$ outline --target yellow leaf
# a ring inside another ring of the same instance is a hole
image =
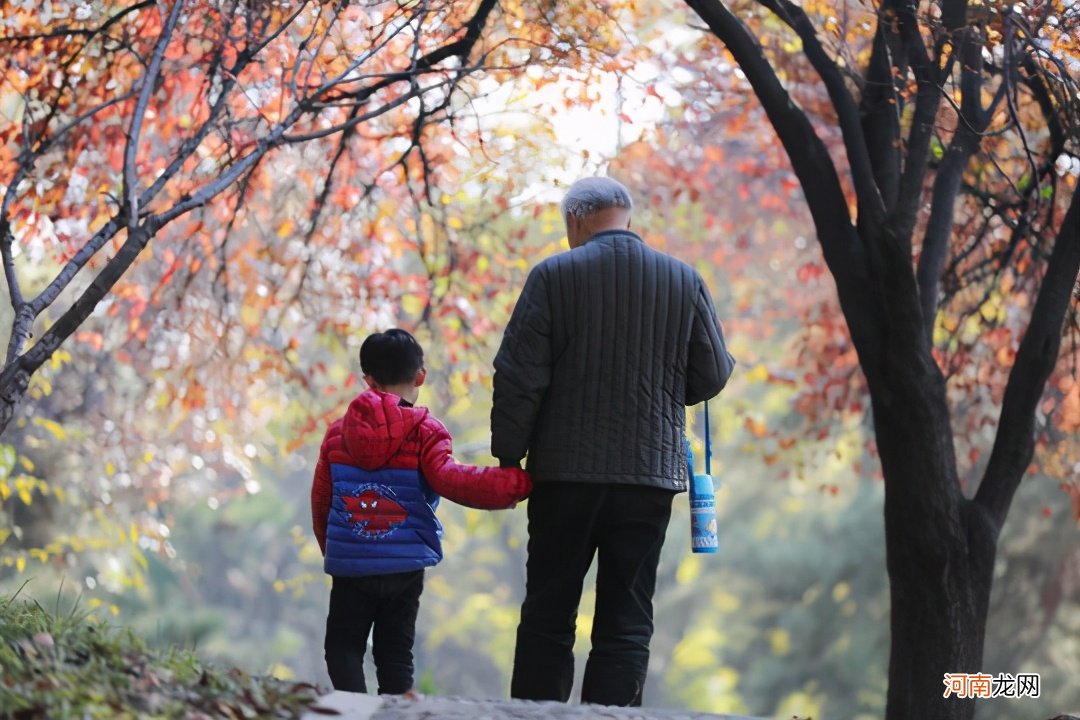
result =
[[[279,663],[273,663],[268,672],[271,676],[278,680],[287,681],[294,679],[296,677],[294,672],[286,665]]]
[[[49,361],[49,365],[52,370],[59,370],[65,362],[71,361],[71,356],[69,352],[62,350],[57,350],[52,356]]]
[[[676,573],[676,579],[679,584],[688,584],[694,581],[700,575],[701,569],[701,562],[698,555],[692,554],[687,554],[679,564]]]
[[[419,296],[408,294],[401,297],[401,306],[403,311],[410,315],[417,315],[421,313],[424,307],[425,303]]]
[[[66,439],[66,432],[60,424],[52,420],[44,418],[34,418],[32,423],[49,431],[56,439],[61,441]]]
[[[113,462],[110,461],[106,463],[105,470],[107,476],[112,476],[115,472],[115,466]]]
[[[769,372],[763,363],[755,366],[754,368],[744,375],[745,380],[749,382],[763,382],[768,379]]]
[[[19,461],[20,463],[27,472],[33,472],[35,466],[33,462],[28,458],[24,456],[20,456]]]
[[[447,411],[447,415],[454,417],[462,415],[471,408],[472,400],[468,395],[464,395],[456,400]]]
[[[734,612],[740,608],[741,602],[738,596],[724,590],[714,590],[712,594],[712,604],[715,609],[723,613],[729,613]]]
[[[779,628],[770,631],[769,636],[772,651],[774,655],[783,655],[790,651],[791,641],[790,635],[786,629]]]
[[[260,325],[261,321],[261,314],[258,309],[249,305],[245,305],[240,308],[239,316],[242,323],[247,326],[253,327]]]
[[[0,544],[3,544],[11,534],[11,530],[6,528],[0,528]]]
[[[832,597],[835,602],[840,602],[847,598],[851,589],[849,584],[845,582],[839,582],[834,587],[832,591]]]
[[[277,233],[278,237],[285,238],[291,235],[295,227],[295,224],[292,220],[286,219],[278,226]]]
[[[20,555],[15,561],[15,565],[17,572],[22,573],[26,566],[26,558]]]

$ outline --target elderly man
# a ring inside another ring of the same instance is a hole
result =
[[[725,345],[709,292],[699,274],[688,265],[651,248],[629,229],[632,204],[628,189],[613,179],[595,176],[574,182],[561,205],[571,250],[547,259],[530,271],[495,360],[492,452],[504,466],[519,465],[524,457],[535,484],[528,503],[529,534],[526,591],[517,636],[511,691],[513,698],[568,701],[573,681],[575,626],[584,577],[597,554],[596,603],[581,701],[609,705],[641,705],[653,626],[652,602],[659,558],[675,494],[688,488],[684,408],[715,396],[724,386],[735,364]]]

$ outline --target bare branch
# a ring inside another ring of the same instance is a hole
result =
[[[18,313],[24,305],[24,301],[18,277],[15,271],[13,252],[14,237],[10,222],[5,211],[0,217],[0,255],[3,263],[5,276],[8,286],[12,310]]]
[[[289,134],[282,137],[282,142],[290,144],[302,143],[338,134],[383,114],[431,91],[444,86],[452,86],[455,80],[445,79],[437,83],[422,87],[418,86],[392,100],[365,113],[356,115],[337,125],[306,133]]]
[[[1005,389],[998,431],[984,478],[974,499],[986,509],[998,528],[1003,524],[1013,497],[1030,462],[1034,449],[1034,427],[1035,413],[1045,388],[1046,382],[1056,363],[1061,342],[1063,321],[1080,271],[1080,192],[1074,191],[1069,210],[1059,230],[1033,310],[1028,328],[1021,342]]]
[[[126,215],[129,231],[133,231],[138,222],[139,200],[136,177],[137,173],[136,161],[142,126],[149,101],[155,90],[165,51],[171,41],[184,0],[175,0],[173,6],[154,50],[149,68],[144,73],[139,97],[134,110],[132,122],[128,134],[124,157],[123,181],[124,213]]]
[[[945,42],[940,38],[935,45],[933,64],[928,58],[917,26],[912,28],[905,23],[901,25],[902,31],[914,36],[908,38],[909,47],[914,56],[911,61],[917,84],[917,91],[911,125],[906,144],[906,153],[897,202],[893,210],[892,223],[902,237],[911,237],[915,228],[919,208],[922,202],[924,181],[931,157],[931,143],[943,93],[940,83],[944,74],[950,72],[954,56],[951,52],[943,73],[937,73],[936,68],[941,61]]]
[[[931,211],[925,232],[916,274],[918,284],[924,331],[927,341],[931,339],[937,311],[940,279],[946,263],[953,226],[956,200],[959,194],[965,169],[979,146],[979,136],[962,124],[957,130],[937,170],[931,197]]]
[[[457,58],[465,65],[480,36],[480,32],[486,24],[487,18],[497,4],[497,0],[482,0],[476,11],[466,26],[463,36],[458,40],[443,46],[420,58],[407,70],[387,75],[382,81],[357,91],[349,93],[343,93],[335,97],[339,99],[347,98],[360,102],[365,101],[378,92],[398,82],[407,81],[414,75],[435,69],[438,64],[450,58]],[[310,100],[317,101],[334,87],[326,84],[314,93]]]
[[[879,8],[872,50],[863,85],[862,97],[859,103],[863,129],[876,182],[887,208],[891,210],[895,207],[900,190],[901,169],[900,118],[903,111],[903,97],[897,86],[903,83],[911,60],[919,61],[917,50],[907,48],[916,40],[921,47],[922,41],[915,16],[918,6],[911,0],[885,0]],[[909,27],[915,25],[914,33]]]
[[[84,246],[69,260],[45,289],[29,302],[29,306],[35,318],[57,298],[62,291],[105,243],[116,235],[125,226],[118,217],[114,217],[100,228]]]
[[[86,320],[104,297],[129,268],[159,228],[156,219],[151,218],[131,231],[116,255],[108,261],[102,270],[72,304],[26,353],[18,357],[10,359],[5,370],[5,374],[16,367],[28,373],[32,373],[42,366],[64,341]]]
[[[838,67],[825,51],[818,38],[813,24],[802,9],[789,0],[757,0],[769,9],[793,29],[802,41],[805,54],[824,83],[837,115],[842,132],[859,207],[858,223],[881,226],[885,219],[885,205],[876,181],[857,105],[848,90]]]
[[[806,116],[790,98],[756,40],[741,21],[720,0],[687,0],[688,4],[727,47],[752,86],[792,163],[793,168],[802,185],[826,262],[837,283],[839,297],[855,343],[865,367],[880,347],[881,309],[870,273],[870,259],[854,228],[838,175],[827,149]]]
[[[156,5],[156,0],[143,0],[122,9],[99,26],[91,28],[76,28],[65,25],[60,26],[54,30],[47,33],[6,37],[0,37],[0,46],[9,43],[14,44],[32,42],[36,40],[59,39],[65,39],[71,36],[82,36],[90,38],[103,34],[112,26],[130,14]]]

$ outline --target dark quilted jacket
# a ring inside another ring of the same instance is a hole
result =
[[[495,359],[494,402],[491,416],[492,454],[505,462],[525,458],[534,482],[575,481],[639,484],[678,490],[686,489],[685,407],[715,396],[724,386],[735,363],[726,349],[710,295],[699,274],[685,263],[652,249],[631,231],[607,231],[593,236],[585,245],[543,261],[530,272]]]

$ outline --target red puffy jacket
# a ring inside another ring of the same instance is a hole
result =
[[[370,470],[385,468],[420,469],[428,485],[441,496],[465,506],[482,509],[501,509],[511,507],[531,493],[532,483],[527,473],[517,468],[480,467],[456,463],[452,455],[452,439],[445,427],[426,408],[402,406],[397,395],[369,389],[352,401],[344,417],[331,424],[322,443],[311,492],[312,522],[315,535],[325,555],[326,531],[333,493],[330,469],[332,464],[347,464]]]

